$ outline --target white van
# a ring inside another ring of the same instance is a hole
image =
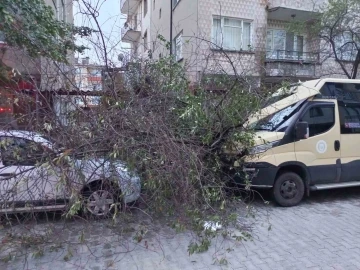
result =
[[[248,123],[256,131],[255,146],[248,151],[248,155],[245,159],[245,165],[240,171],[240,167],[234,169],[234,180],[239,184],[244,184],[246,179],[250,180],[252,188],[271,188],[276,202],[282,206],[293,206],[298,204],[306,193],[308,196],[310,191],[356,186],[360,186],[360,80],[340,79],[320,79],[305,82],[293,87],[287,92],[281,89],[272,96],[273,103],[252,116]]]

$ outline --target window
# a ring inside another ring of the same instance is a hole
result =
[[[132,22],[134,23],[133,26],[129,27],[131,28],[132,27],[134,29],[139,29],[140,25],[138,25],[138,14],[135,14],[133,17],[133,21]]]
[[[5,35],[1,30],[0,33],[0,43],[5,43]]]
[[[155,4],[156,0],[153,0],[153,10],[155,10]]]
[[[147,36],[147,32],[146,30],[143,37],[144,43],[144,51],[147,51],[148,49],[148,41]]]
[[[56,13],[57,19],[62,21],[66,22],[66,10],[65,1],[67,0],[56,0]]]
[[[360,103],[346,103],[339,101],[338,104],[339,104],[340,122],[341,130],[341,134],[356,134],[360,133]]]
[[[182,52],[183,46],[182,37],[182,33],[180,33],[176,38],[175,36],[174,43],[174,53],[176,61],[178,61],[182,60],[183,57]]]
[[[181,0],[171,0],[173,5],[173,8],[177,7],[176,6],[180,1]]]
[[[320,106],[316,106],[309,108],[309,110],[302,116],[301,121],[307,122],[309,126],[309,137],[312,137],[323,133],[329,130],[334,126],[335,120],[335,108],[328,105],[318,105]]]
[[[329,82],[324,84],[324,86],[320,89],[321,95],[319,95],[320,98],[329,99],[337,99],[338,101],[351,102],[359,102],[360,104],[360,84],[358,83],[331,83]]]
[[[144,7],[144,18],[146,16],[148,7],[148,3],[147,0],[145,0],[143,1]]]
[[[251,50],[251,22],[238,19],[225,18],[215,17],[213,18],[212,37],[212,43],[214,44],[214,48],[222,48],[228,50],[238,50],[236,51],[245,50]]]
[[[90,69],[89,72],[91,76],[99,76],[97,77],[101,76],[101,70],[97,69]]]
[[[267,47],[267,58],[274,59],[287,59],[294,60],[303,59],[304,45],[304,37],[290,32],[287,32],[284,30],[269,29],[267,32],[267,39],[266,43]]]
[[[349,32],[343,32],[343,33],[336,37],[335,38],[335,44],[338,58],[341,60],[348,61],[354,61],[356,57],[357,53],[356,42],[354,39],[357,39]]]
[[[134,56],[137,57],[139,52],[139,45],[137,44],[133,44],[133,46]]]
[[[159,10],[159,19],[161,19],[162,13],[161,7]]]
[[[2,161],[5,166],[17,165],[26,166],[33,166],[37,163],[42,161],[45,162],[46,158],[46,154],[53,154],[50,149],[48,153],[45,151],[45,147],[37,143],[22,138],[8,137],[0,138],[0,145]]]

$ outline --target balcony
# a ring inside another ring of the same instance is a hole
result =
[[[303,21],[308,21],[314,19],[318,16],[319,12],[324,1],[320,0],[316,1],[312,0],[292,1],[278,0],[269,0],[269,4],[267,9],[268,13],[268,19],[273,20],[288,21],[292,20]]]
[[[315,52],[290,51],[288,50],[274,50],[270,51],[266,51],[266,62],[272,62],[276,61],[287,62],[308,63],[314,63],[319,62],[319,53]]]
[[[139,0],[121,0],[120,4],[121,8],[121,13],[129,15],[131,15],[135,14],[139,5],[141,1]]]
[[[124,26],[121,30],[121,41],[129,43],[138,42],[141,36],[141,21],[139,21],[136,19],[137,15],[135,18],[135,19],[130,20],[124,24]]]
[[[313,52],[287,51],[285,50],[276,50],[272,51],[267,51],[265,59],[265,77],[281,77],[304,78],[316,78],[316,66],[319,62],[319,53]]]
[[[304,78],[315,78],[316,76],[316,72],[315,65],[304,65],[289,63],[265,63],[265,76],[268,77],[283,77]]]

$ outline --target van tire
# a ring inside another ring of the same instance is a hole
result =
[[[284,172],[277,177],[275,184],[272,191],[274,199],[280,206],[287,207],[294,206],[300,203],[304,195],[305,191],[305,187],[304,182],[301,177],[297,174],[292,172]]]

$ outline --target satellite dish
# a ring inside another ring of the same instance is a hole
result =
[[[118,56],[118,59],[121,63],[124,59],[124,56],[121,52]]]

